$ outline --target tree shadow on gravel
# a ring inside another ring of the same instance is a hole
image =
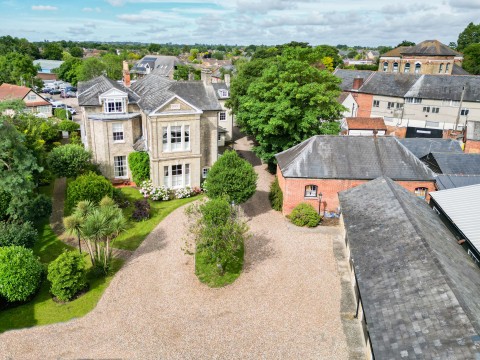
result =
[[[124,266],[128,266],[131,262],[135,262],[141,257],[148,254],[153,252],[160,251],[166,247],[166,235],[164,229],[157,229],[150,233],[140,246],[133,254],[128,261]],[[153,236],[154,238],[153,240],[149,237]]]
[[[271,239],[263,235],[254,236],[245,243],[245,259],[243,272],[247,273],[255,269],[254,268],[264,261],[269,258],[275,257],[276,253],[274,249],[271,246]]]
[[[249,199],[246,203],[242,205],[242,209],[244,213],[247,217],[252,218],[268,212],[268,211],[272,210],[269,199],[269,192],[265,191],[257,190],[253,198]]]
[[[260,159],[251,151],[247,150],[236,150],[237,154],[242,158],[249,162],[253,167],[262,165],[262,163]]]

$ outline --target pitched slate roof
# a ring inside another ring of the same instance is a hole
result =
[[[384,122],[384,119],[380,117],[373,118],[361,117],[346,117],[345,120],[347,124],[349,130],[388,130]]]
[[[381,178],[339,193],[339,197],[354,268],[374,355],[378,359],[478,359],[480,351],[480,271],[432,209],[422,200],[388,178]]]
[[[229,96],[225,97],[220,96],[219,90],[227,90],[229,95],[229,88],[226,83],[222,82],[220,83],[212,83],[213,88],[214,88],[217,99],[225,99],[229,98]]]
[[[480,252],[480,227],[478,224],[480,217],[480,202],[475,200],[480,199],[480,184],[433,192],[430,194],[435,202],[443,211],[443,212],[449,219],[461,232],[474,247]]]
[[[450,48],[446,45],[442,43],[437,40],[426,40],[416,45],[403,50],[401,52],[402,55],[410,55],[433,56],[461,56],[462,54]]]
[[[436,180],[436,185],[439,190],[444,190],[448,189],[461,187],[473,185],[480,184],[480,175],[438,175],[435,180]]]
[[[207,86],[201,81],[173,81],[166,78],[160,74],[154,72],[132,84],[131,89],[137,93],[140,97],[139,106],[148,113],[152,112],[176,95],[183,99],[194,106],[202,110],[222,110],[212,86]]]
[[[398,139],[398,141],[415,155],[419,159],[427,155],[431,152],[458,153],[463,153],[460,143],[456,140],[450,139],[422,138],[405,138],[403,139]]]
[[[456,64],[454,64],[452,70],[452,75],[470,75],[470,73],[468,72],[460,66]]]
[[[430,181],[434,179],[434,174],[417,158],[403,146],[394,137],[380,137],[376,138],[365,136],[360,137],[344,136],[325,136],[317,135],[287,150],[276,155],[277,162],[284,177],[291,178],[330,179],[374,179],[380,176],[387,176],[396,180],[407,180]]]
[[[418,74],[390,73],[384,72],[377,72],[365,82],[358,92],[371,94],[398,97],[404,97],[407,92],[418,80],[422,76]]]
[[[354,78],[363,78],[365,82],[369,77],[377,72],[366,70],[352,70],[340,69],[336,69],[333,74],[340,78],[342,82],[341,81],[340,88],[344,91],[348,91],[352,90]]]
[[[460,101],[463,87],[465,87],[464,101],[468,101],[477,102],[480,97],[480,77],[473,75],[422,75],[418,81],[409,91],[405,93],[405,97],[412,97],[443,100],[453,100]]]
[[[168,76],[173,69],[182,62],[175,56],[154,55],[147,55],[137,62],[131,69],[132,73],[146,74],[147,72],[146,66],[148,63],[151,72],[155,71],[158,74],[162,76]]]
[[[480,175],[480,154],[449,153],[436,152],[432,152],[420,159],[431,169],[436,173],[441,174],[475,175]]]
[[[124,92],[128,94],[128,99],[129,103],[137,103],[139,99],[138,95],[122,84],[110,79],[103,75],[100,76],[85,82],[79,82],[77,89],[78,97],[78,101],[80,106],[99,106],[99,96],[107,91],[112,89],[116,89]]]

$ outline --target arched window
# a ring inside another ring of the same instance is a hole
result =
[[[428,191],[428,189],[424,187],[417,187],[419,188],[415,188],[415,194],[416,196],[421,198],[424,199],[426,198]]]
[[[410,63],[407,63],[405,64],[404,73],[409,73],[410,71]]]
[[[384,72],[388,71],[388,62],[384,62],[383,65],[383,70]]]
[[[444,64],[442,62],[439,67],[439,73],[442,73]]]
[[[317,191],[318,187],[315,185],[309,185],[305,186],[305,192],[304,196],[307,197],[316,197],[317,195]]]
[[[449,68],[450,64],[448,63],[446,64],[445,73],[448,73],[449,72]]]
[[[420,63],[416,63],[415,66],[415,73],[420,73],[421,69],[421,65]]]
[[[398,62],[394,62],[393,65],[393,72],[398,72]]]

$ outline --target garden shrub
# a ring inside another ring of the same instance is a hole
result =
[[[129,206],[131,204],[130,203],[127,196],[120,190],[122,189],[114,188],[113,191],[113,197],[112,197],[116,204],[121,208],[125,208]]]
[[[135,208],[132,217],[135,221],[139,222],[140,221],[147,220],[150,216],[150,204],[147,199],[139,199],[141,200],[137,200],[133,203]]]
[[[4,220],[8,218],[8,215],[7,211],[9,207],[11,199],[11,195],[8,193],[4,191],[0,190],[0,220]]]
[[[32,249],[27,249],[21,246],[9,246],[5,247],[0,247],[0,296],[4,297],[9,302],[24,301],[37,291],[41,282],[43,268],[40,262],[34,255]]]
[[[147,152],[133,152],[129,154],[128,159],[129,168],[130,168],[132,176],[132,180],[137,184],[141,182],[150,178],[150,163],[149,156]]]
[[[25,222],[21,224],[17,223],[11,223],[2,221],[0,224],[0,247],[13,246],[22,246],[26,248],[32,248],[37,240],[38,239],[38,235],[37,231],[31,222]]]
[[[63,120],[58,124],[58,126],[59,130],[64,131],[71,133],[72,132],[77,131],[80,129],[80,125],[77,123],[71,120],[65,120],[67,119]]]
[[[312,205],[304,203],[301,203],[295,207],[289,216],[290,221],[297,226],[301,226],[314,227],[318,225],[321,219],[320,215],[316,211]]]
[[[91,153],[83,148],[83,146],[75,144],[68,144],[54,148],[48,155],[47,162],[50,170],[58,177],[76,177],[87,169],[89,163],[92,157]]]
[[[227,196],[237,204],[245,203],[256,191],[256,183],[258,176],[250,163],[240,157],[235,151],[226,151],[214,164],[208,172],[207,179],[203,185],[209,198],[215,198]]]
[[[98,204],[104,196],[113,197],[113,185],[104,177],[91,172],[80,176],[75,180],[69,183],[67,188],[66,207],[67,213],[70,213],[77,203],[83,200],[88,200],[96,204]]]
[[[50,216],[52,212],[52,202],[51,198],[44,194],[38,194],[32,201],[28,198],[22,199],[9,211],[13,218],[22,222],[25,221],[30,221],[34,222],[36,221]]]
[[[282,211],[283,205],[283,193],[280,187],[278,182],[278,178],[276,177],[273,183],[271,184],[270,189],[269,198],[271,205],[273,209],[278,211]]]
[[[77,251],[67,251],[58,256],[54,261],[49,264],[47,278],[51,283],[51,287],[50,292],[60,300],[63,301],[69,301],[80,291],[84,289],[86,285],[86,265],[84,257]]]

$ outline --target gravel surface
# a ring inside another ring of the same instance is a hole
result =
[[[253,236],[246,243],[245,271],[232,285],[219,289],[211,289],[199,282],[194,274],[193,259],[182,252],[186,219],[182,207],[173,212],[152,232],[112,281],[96,308],[83,318],[59,324],[6,332],[0,336],[0,358],[6,359],[29,358],[33,359],[60,358],[226,359],[352,359],[352,342],[358,347],[359,329],[354,319],[346,330],[345,320],[355,309],[351,303],[345,311],[345,290],[342,295],[342,278],[345,274],[346,262],[334,254],[334,242],[338,245],[341,239],[340,227],[319,229],[315,232],[303,232],[290,228],[281,214],[271,210],[268,200],[269,186],[273,178],[257,160],[253,162],[260,176],[256,195],[243,206]],[[234,147],[247,159],[255,160],[247,150],[250,145],[246,138],[241,138]],[[340,271],[338,261],[342,261]]]

